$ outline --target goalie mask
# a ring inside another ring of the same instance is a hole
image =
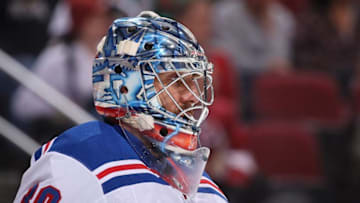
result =
[[[133,138],[127,139],[136,149],[137,153],[166,180],[173,186],[188,195],[193,195],[196,191],[209,154],[209,149],[205,147],[200,147],[199,142],[200,125],[206,118],[208,114],[208,106],[213,103],[212,70],[212,64],[208,62],[203,50],[191,32],[183,25],[171,19],[162,17],[150,11],[146,11],[133,18],[122,18],[115,20],[109,29],[107,34],[98,45],[97,55],[94,61],[93,70],[94,101],[97,112],[104,117],[115,118],[130,124],[137,129],[145,140],[157,149],[156,156],[148,157],[144,156],[144,150],[140,150]]]

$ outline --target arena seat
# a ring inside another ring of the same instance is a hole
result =
[[[282,120],[305,121],[325,127],[333,128],[346,126],[350,119],[350,114],[349,105],[345,102],[341,96],[339,88],[333,78],[326,74],[315,72],[294,72],[287,74],[264,74],[259,76],[255,81],[253,98],[254,104],[254,109],[257,119],[266,120]]]
[[[245,136],[247,137],[242,139],[243,142],[242,147],[252,153],[258,166],[259,171],[267,177],[282,180],[296,180],[316,182],[321,182],[323,174],[322,169],[322,164],[320,160],[320,154],[316,138],[316,133],[314,129],[301,123],[285,122],[275,121],[277,122],[258,122],[248,126],[247,135],[242,134],[243,138]]]

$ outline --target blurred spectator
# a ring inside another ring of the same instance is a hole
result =
[[[68,0],[65,2],[69,7],[72,22],[72,26],[68,35],[59,40],[55,43],[51,43],[40,55],[34,65],[34,72],[40,77],[62,93],[74,101],[82,106],[90,106],[92,99],[90,98],[92,89],[91,70],[92,60],[96,50],[97,43],[104,34],[111,23],[118,13],[114,12],[109,5],[105,4],[105,2],[100,0],[95,1],[79,0]],[[72,124],[60,116],[56,110],[36,95],[35,95],[24,87],[20,87],[14,96],[12,109],[17,119],[31,125],[32,134],[37,135],[40,140],[47,139],[49,137],[44,137],[47,133],[46,129],[57,129],[60,131]],[[80,69],[86,69],[85,73]]]
[[[275,0],[225,0],[216,4],[213,14],[213,27],[215,34],[215,38],[214,43],[228,52],[235,64],[237,69],[237,75],[241,89],[241,101],[242,107],[241,114],[242,119],[250,122],[253,118],[251,94],[252,90],[252,84],[257,74],[268,71],[287,72],[291,65],[291,57],[292,53],[291,46],[294,30],[295,23],[293,17],[289,11]]]
[[[264,71],[274,68],[285,68],[290,65],[291,49],[291,40],[294,33],[294,21],[290,12],[275,0],[227,0],[219,2],[214,10],[214,18],[215,44],[227,50],[231,55],[239,71],[257,72]]]
[[[338,81],[344,96],[350,96],[349,85],[352,78],[356,73],[356,70],[359,65],[360,44],[358,43],[360,38],[360,15],[358,5],[356,1],[348,0],[316,0],[313,4],[312,8],[299,17],[299,21],[295,43],[295,59],[294,64],[296,68],[300,69],[324,71],[334,76]]]

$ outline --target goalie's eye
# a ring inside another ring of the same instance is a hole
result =
[[[183,86],[183,82],[179,79],[173,84],[178,87],[179,87]]]

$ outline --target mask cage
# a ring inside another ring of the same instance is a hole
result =
[[[200,61],[190,58],[165,58],[161,59],[145,60],[140,62],[144,76],[143,81],[144,89],[150,89],[152,88],[146,88],[146,85],[150,85],[153,89],[145,93],[145,97],[149,106],[151,106],[154,111],[164,117],[169,118],[186,125],[195,126],[199,127],[201,123],[205,120],[208,114],[208,106],[212,104],[214,99],[214,92],[212,82],[213,65],[205,61]],[[184,108],[177,102],[173,95],[169,92],[169,88],[175,85],[179,85],[179,84],[188,90],[197,101],[193,104]],[[160,102],[154,102],[154,100],[159,101],[159,95],[163,93],[166,94],[179,111],[179,113],[174,113],[164,109]],[[161,78],[159,74],[173,72],[175,77],[174,77],[168,82],[164,82]],[[161,84],[161,89],[157,92],[153,86],[156,79]],[[152,76],[152,81],[146,80],[146,76]],[[158,103],[158,105],[154,105],[154,103]],[[188,80],[190,76],[191,80]],[[189,84],[190,81],[193,84]]]

